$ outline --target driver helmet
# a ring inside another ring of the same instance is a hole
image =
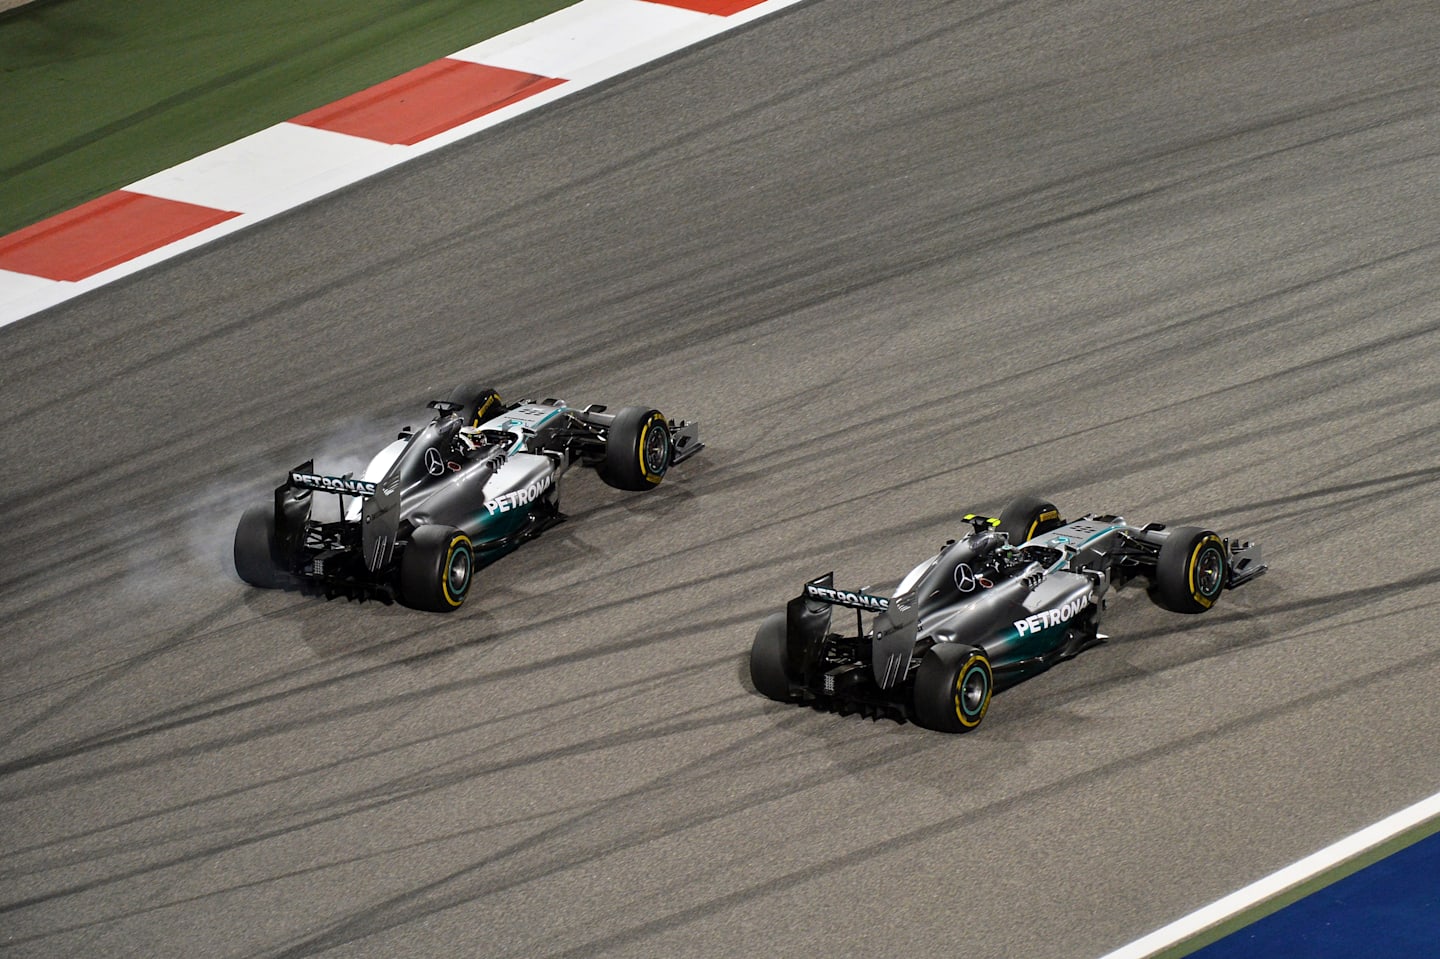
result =
[[[974,533],[969,537],[972,548],[977,556],[987,553],[1002,545],[1006,542],[1004,535],[994,529],[986,529]]]
[[[462,426],[456,437],[457,444],[463,449],[469,452],[474,452],[488,444],[480,427],[472,426]]]

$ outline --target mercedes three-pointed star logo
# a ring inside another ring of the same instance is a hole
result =
[[[439,475],[444,472],[445,466],[444,458],[440,453],[438,449],[434,447],[428,447],[424,454],[424,463],[428,472],[432,475]]]
[[[962,593],[969,593],[979,589],[990,589],[993,583],[984,575],[976,573],[965,563],[961,563],[955,569],[954,576],[957,587]]]

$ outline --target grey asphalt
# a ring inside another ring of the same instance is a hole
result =
[[[1096,957],[1440,789],[1440,574],[1431,532],[1440,524],[1440,12],[1433,3],[874,2],[817,0],[0,333],[0,530],[0,951],[15,956],[847,956]],[[1111,605],[1107,644],[997,698],[977,735],[954,737],[772,704],[750,688],[745,660],[755,625],[818,573],[881,589],[959,530],[958,516],[1028,491],[1047,493],[1065,510],[1203,525],[1261,541],[1273,570],[1202,616],[1177,617],[1126,591]],[[654,406],[701,422],[708,449],[649,494],[620,494],[579,473],[563,492],[570,521],[485,571],[469,604],[454,616],[247,589],[227,566],[234,518],[309,455],[330,472],[354,467],[435,396],[478,376],[507,395]]]

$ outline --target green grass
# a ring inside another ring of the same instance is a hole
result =
[[[0,236],[201,154],[569,5],[576,0],[235,0],[213,3],[178,0],[39,0],[0,16]]]

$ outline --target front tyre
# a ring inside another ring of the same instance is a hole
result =
[[[786,667],[786,616],[781,612],[769,616],[761,624],[753,642],[750,657],[750,673],[752,682],[758,692],[771,699],[781,702],[794,702],[794,696]]]
[[[993,673],[987,656],[982,650],[953,643],[940,643],[926,653],[917,672],[913,692],[915,722],[923,727],[941,732],[958,733],[971,732],[979,726],[987,711],[993,690]]]
[[[1009,543],[1013,546],[1018,546],[1044,533],[1057,528],[1064,523],[1057,507],[1041,497],[1026,496],[1015,499],[1005,506],[1000,515],[999,530],[1008,534]]]
[[[609,486],[628,491],[642,491],[654,488],[661,482],[673,459],[673,445],[666,418],[659,411],[642,407],[624,407],[616,413],[607,433],[604,461],[600,468],[600,476]]]
[[[274,510],[273,506],[252,506],[244,511],[236,527],[233,555],[236,572],[243,581],[258,588],[276,589],[284,587],[288,581],[287,573],[278,560],[279,552],[276,536]]]
[[[1172,530],[1160,550],[1156,567],[1154,593],[1160,604],[1175,612],[1191,614],[1205,612],[1213,606],[1225,586],[1228,572],[1224,545],[1217,533],[1197,527],[1178,527]]]
[[[479,427],[485,422],[503,412],[506,408],[497,391],[489,387],[466,383],[455,387],[448,398],[450,402],[461,406],[460,414],[466,426]]]
[[[456,529],[437,525],[424,525],[415,530],[401,555],[400,568],[400,599],[415,609],[437,612],[452,612],[464,603],[474,576],[474,549],[468,537]]]

